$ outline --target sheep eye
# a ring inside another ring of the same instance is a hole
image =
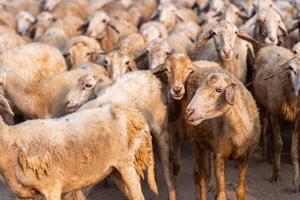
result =
[[[222,89],[220,88],[216,88],[216,92],[219,93],[223,92],[222,91]]]
[[[87,88],[91,88],[92,86],[92,84],[87,84],[89,83],[85,84],[86,89]]]
[[[126,60],[125,65],[129,65],[129,63],[131,62],[127,61]]]
[[[101,21],[104,23],[106,23],[106,20],[104,19]]]

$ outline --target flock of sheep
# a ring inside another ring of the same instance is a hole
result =
[[[248,161],[262,134],[263,158],[273,155],[273,169],[272,180],[277,181],[281,176],[281,123],[286,120],[293,125],[291,133],[291,156],[294,167],[293,187],[296,192],[300,190],[298,139],[300,127],[300,0],[101,0],[0,0],[0,83],[1,87],[0,104],[0,171],[2,178],[19,199],[85,200],[91,187],[109,176],[129,200],[144,200],[140,182],[145,178],[153,192],[158,194],[155,176],[155,165],[152,140],[156,143],[170,200],[176,200],[176,178],[181,164],[180,149],[185,137],[193,150],[195,199],[207,200],[207,184],[215,176],[216,200],[226,200],[225,177],[225,161],[230,160],[237,161],[239,177],[236,192],[237,200],[245,200]],[[273,135],[273,154],[268,149],[270,128]]]

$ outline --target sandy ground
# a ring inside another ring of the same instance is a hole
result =
[[[270,179],[272,171],[272,165],[267,162],[263,162],[259,161],[260,153],[258,149],[252,158],[249,168],[247,195],[247,200],[300,200],[300,194],[293,193],[291,182],[293,174],[293,166],[287,162],[283,163],[283,180],[277,183],[271,183]],[[178,194],[178,200],[194,200],[194,191],[192,179],[192,160],[191,151],[189,150],[188,145],[185,145],[183,151],[182,169],[177,180]],[[119,191],[118,191],[113,183],[109,180],[109,188],[95,187],[87,199],[91,200],[126,200]],[[147,200],[152,200],[156,199],[163,200],[167,200],[167,193],[162,174],[162,170],[160,162],[156,161],[157,169],[157,179],[159,191],[160,193],[157,199],[150,191],[145,183],[143,183],[143,191]],[[226,186],[228,199],[232,200],[236,199],[234,189],[237,182],[237,170],[234,163],[227,163],[226,178]],[[5,185],[1,184],[0,187],[0,200],[15,200],[14,196]],[[214,199],[214,192],[209,192],[209,198],[210,200]]]

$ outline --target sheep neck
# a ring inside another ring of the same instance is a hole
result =
[[[243,145],[247,138],[251,132],[252,122],[248,120],[250,119],[249,112],[247,109],[247,106],[244,105],[240,98],[240,97],[239,93],[238,95],[237,93],[235,103],[231,107],[224,115],[224,124],[225,136],[226,137],[232,141],[235,145],[239,146]]]
[[[32,103],[36,101],[36,96],[33,92],[32,85],[29,84],[20,77],[15,73],[11,71],[9,71],[7,77],[6,83],[4,87],[5,92],[8,96],[21,111],[24,111],[29,109],[33,107],[35,107],[35,103]]]
[[[235,74],[235,69],[234,64],[235,66],[234,58],[233,58],[229,60],[220,59],[221,61],[221,63],[223,67],[224,68],[230,72],[230,73]]]

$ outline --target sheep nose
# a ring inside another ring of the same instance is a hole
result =
[[[187,108],[185,112],[185,114],[186,118],[190,117],[195,111],[194,109],[188,108]]]
[[[223,52],[226,57],[230,57],[231,53],[232,53],[232,49],[230,48],[223,48]]]
[[[178,86],[174,86],[173,89],[174,92],[178,94],[179,93],[181,92],[182,88],[183,87]]]
[[[69,105],[70,103],[70,101],[69,100],[65,100],[65,105]]]
[[[277,38],[274,36],[269,36],[269,40],[272,42],[275,42]]]

